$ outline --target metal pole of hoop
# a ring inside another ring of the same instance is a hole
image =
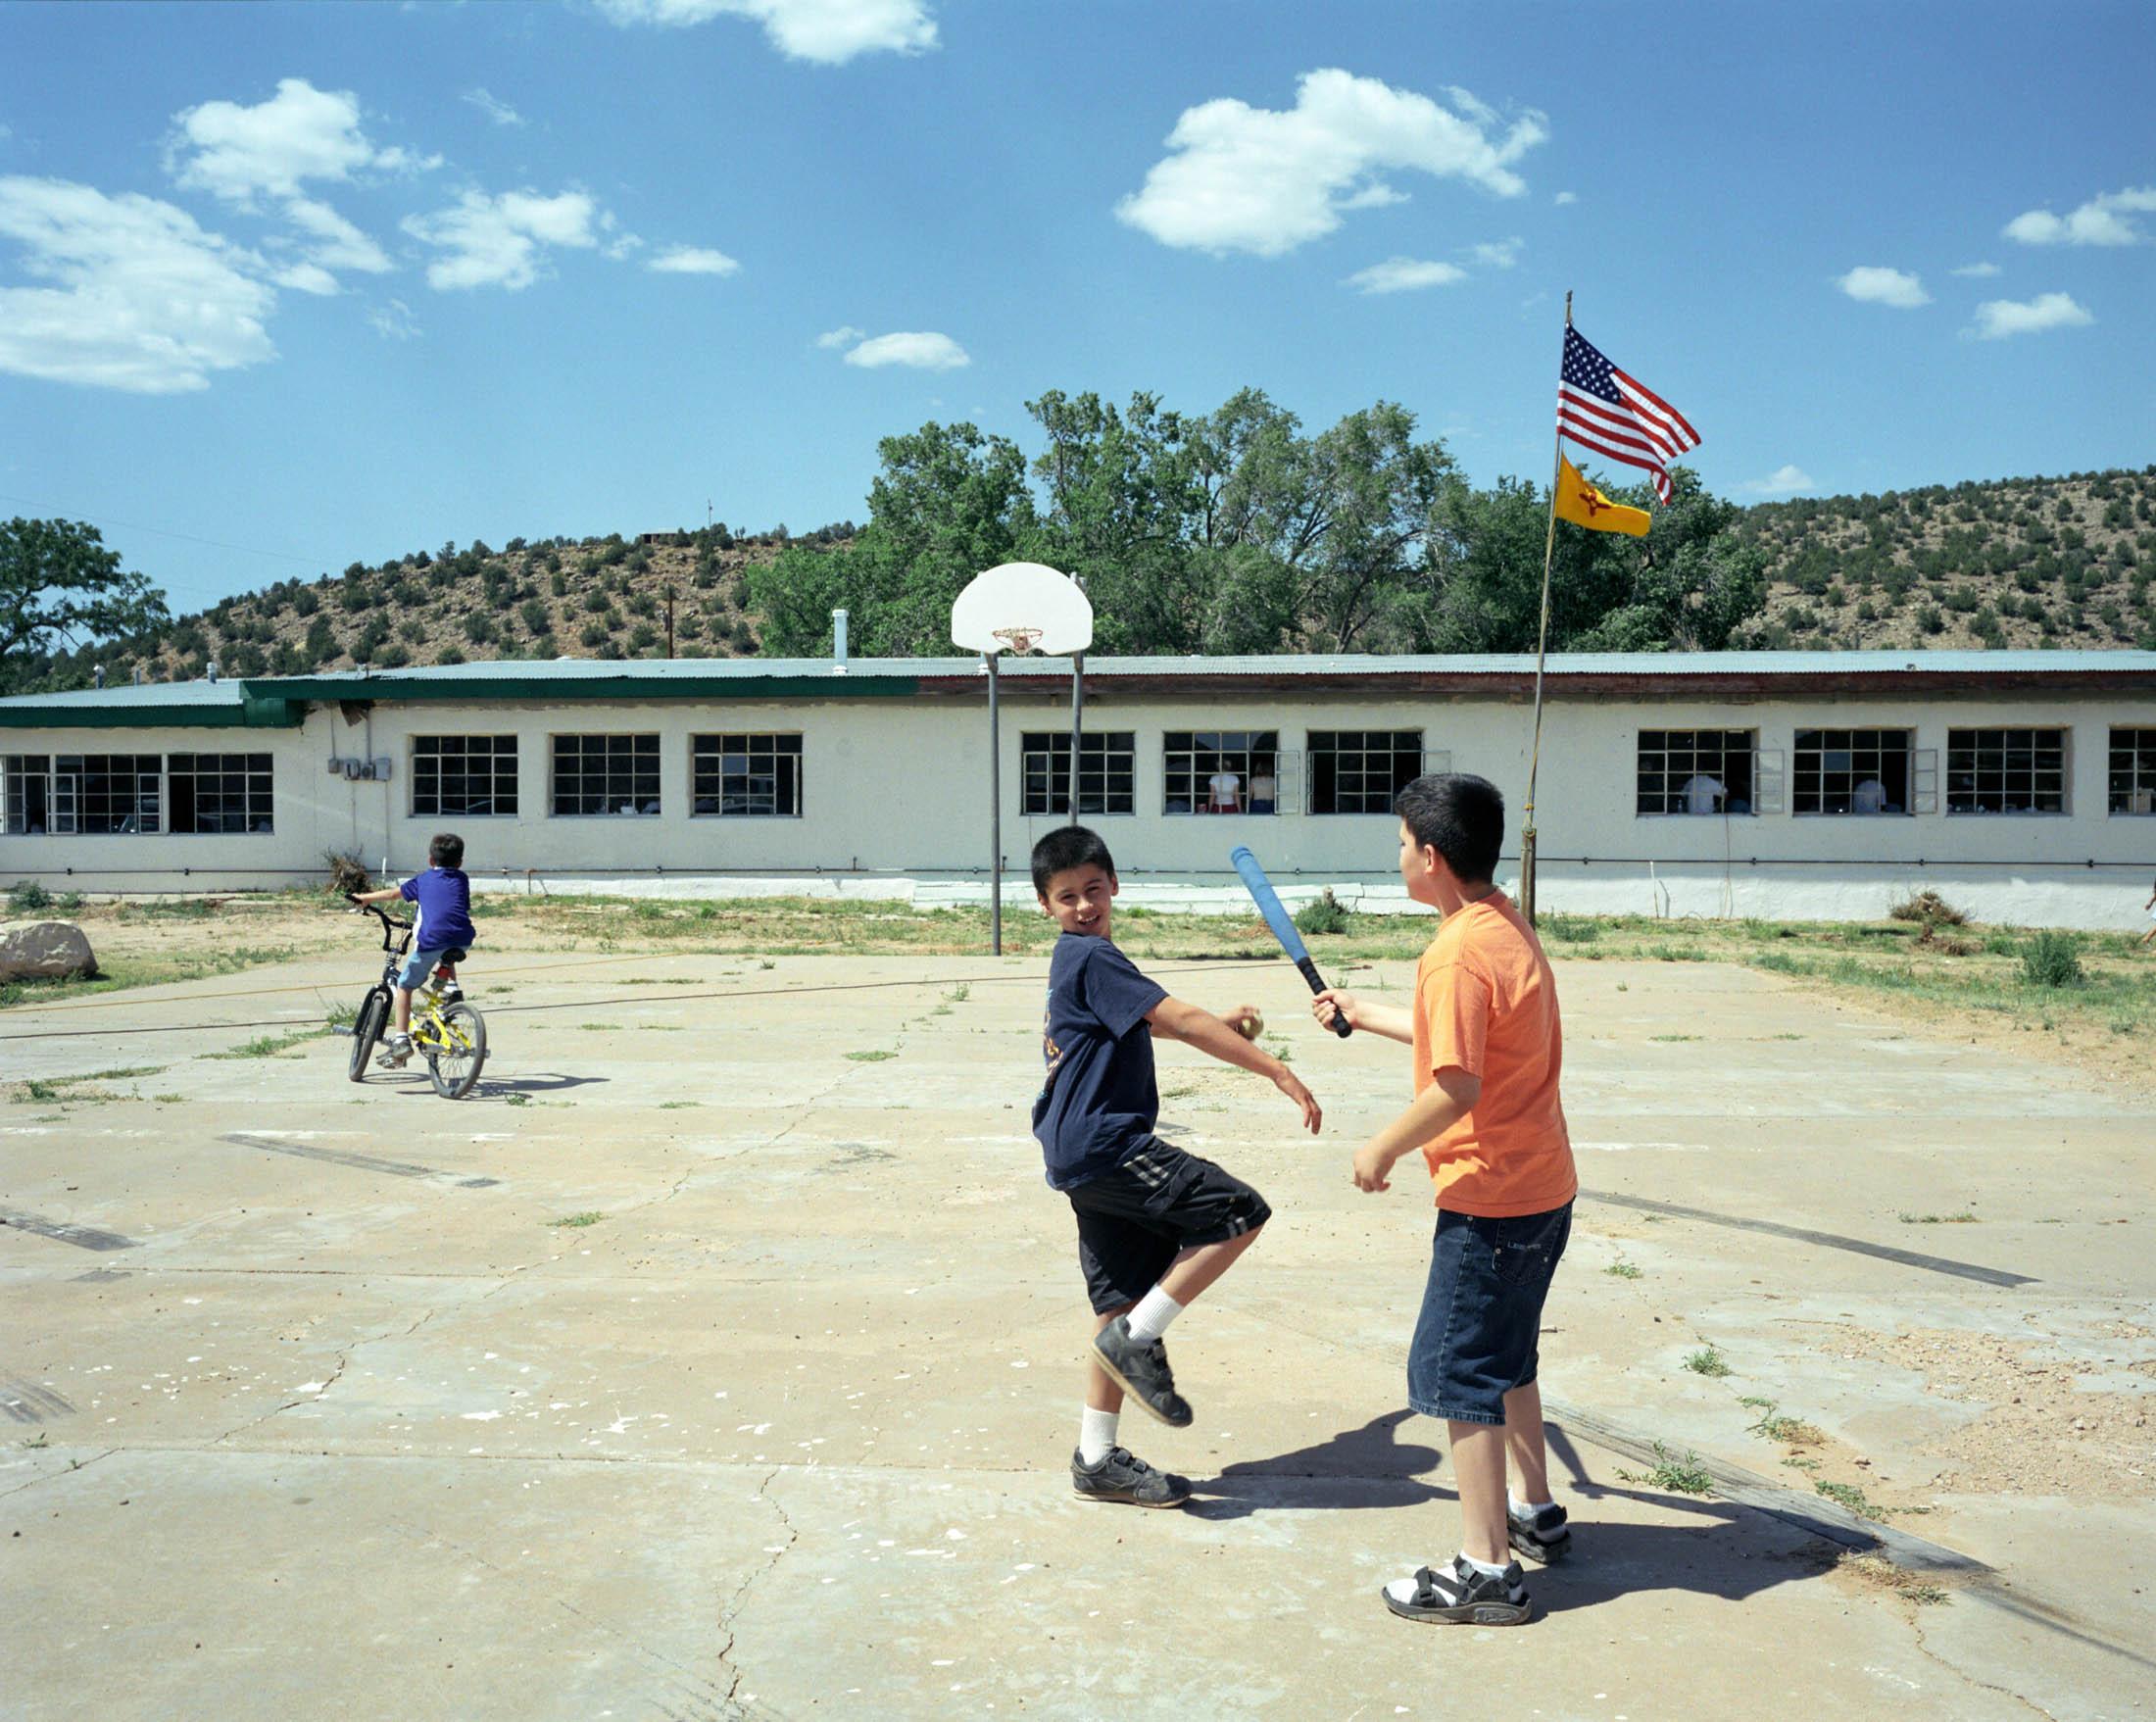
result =
[[[1000,653],[984,653],[989,681],[990,758],[992,847],[990,878],[992,955],[1003,955],[1001,797],[1000,702]],[[1038,630],[1023,627],[993,630],[992,637],[1019,656],[1029,653],[1040,637]]]

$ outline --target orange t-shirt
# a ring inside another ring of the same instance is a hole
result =
[[[1579,1188],[1560,1099],[1561,1030],[1553,973],[1533,930],[1500,891],[1447,914],[1418,965],[1413,1021],[1415,1093],[1423,1094],[1443,1067],[1458,1067],[1483,1081],[1476,1107],[1423,1149],[1435,1181],[1438,1207],[1479,1216],[1503,1217],[1553,1210],[1572,1199]]]

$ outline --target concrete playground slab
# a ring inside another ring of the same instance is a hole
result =
[[[1259,1247],[1177,1325],[1173,1351],[1200,1421],[1179,1433],[1128,1416],[1125,1440],[1199,1485],[1189,1511],[1149,1514],[1075,1501],[1067,1482],[1086,1321],[1065,1205],[1043,1186],[1026,1111],[1039,1072],[1040,959],[652,956],[508,959],[472,980],[494,1052],[473,1097],[443,1103],[412,1072],[346,1081],[344,1040],[274,1043],[359,989],[352,965],[312,962],[0,1015],[1,1535],[10,1617],[4,1709],[17,1718],[279,1717],[1439,1717],[1467,1705],[1545,1718],[2137,1717],[2155,1694],[2156,1276],[2146,1248],[2156,1104],[2136,1093],[1721,964],[1563,962],[1568,1098],[1586,1190],[1542,1344],[1560,1494],[1575,1513],[1577,1558],[1531,1578],[1539,1618],[1523,1631],[1410,1627],[1383,1611],[1379,1585],[1457,1546],[1443,1428],[1404,1411],[1402,1362],[1428,1261],[1427,1187],[1358,1196],[1346,1156],[1405,1094],[1405,1050],[1318,1032],[1285,964],[1161,963],[1169,987],[1213,1008],[1256,1002],[1328,1111],[1314,1143],[1269,1086],[1176,1048],[1162,1056],[1164,1130],[1257,1182],[1278,1211]],[[1403,990],[1408,966],[1385,963],[1352,983]]]

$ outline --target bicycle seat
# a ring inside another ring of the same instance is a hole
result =
[[[466,961],[468,957],[468,951],[463,948],[444,948],[433,955],[437,965],[447,964],[454,965]]]

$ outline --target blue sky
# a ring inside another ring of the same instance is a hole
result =
[[[1564,290],[1588,338],[1692,419],[1709,486],[1745,501],[2149,462],[2156,240],[2156,37],[2140,5],[1337,5],[1236,0],[1061,5],[957,0],[569,0],[520,5],[0,6],[0,513],[87,518],[185,609],[282,577],[456,542],[699,524],[708,502],[737,528],[863,517],[876,439],[936,418],[1032,438],[1022,403],[1047,389],[1153,392],[1197,412],[1255,384],[1316,428],[1380,396],[1404,402],[1477,481],[1546,474]]]

